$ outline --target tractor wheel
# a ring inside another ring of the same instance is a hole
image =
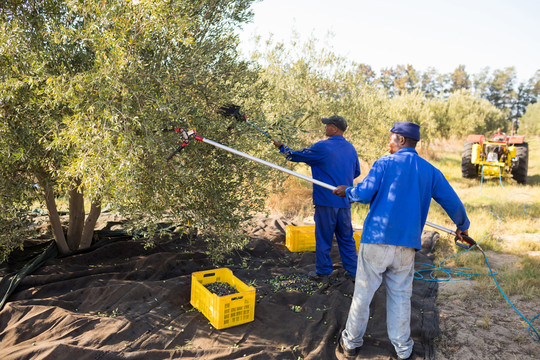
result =
[[[527,179],[528,167],[528,143],[521,144],[516,144],[516,156],[519,160],[518,165],[512,168],[511,172],[513,179],[517,181],[520,184],[525,184]]]
[[[478,175],[478,169],[477,165],[476,165],[471,162],[472,158],[472,150],[473,142],[465,142],[462,154],[462,177],[467,178],[476,178]]]

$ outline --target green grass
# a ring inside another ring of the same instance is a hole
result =
[[[524,256],[515,262],[511,262],[497,269],[493,269],[495,278],[504,292],[508,296],[518,295],[526,299],[536,301],[540,296],[540,259]],[[471,269],[466,271],[471,273],[480,274],[473,277],[475,281],[474,286],[475,291],[473,296],[480,296],[487,299],[502,299],[502,295],[489,273],[484,257],[480,252],[476,251],[461,255],[456,258],[455,266]],[[490,261],[490,254],[487,255],[488,261]]]
[[[496,278],[506,295],[519,295],[529,298],[540,298],[540,258],[536,252],[540,251],[540,168],[540,137],[529,137],[529,163],[527,185],[519,185],[509,177],[489,177],[482,179],[461,179],[461,147],[445,145],[445,151],[439,151],[430,161],[443,172],[465,205],[471,224],[469,233],[488,253],[488,261],[498,255],[513,255],[515,260],[497,270]],[[450,259],[445,265],[471,268],[471,272],[487,274],[488,270],[484,257],[479,251],[471,251]],[[441,234],[441,239],[437,247],[435,263],[437,263],[457,253],[460,249],[454,246],[450,235]],[[490,276],[475,276],[477,290],[484,295],[495,297],[502,296]],[[454,230],[454,225],[440,206],[433,201],[427,220]]]
[[[504,249],[519,255],[525,250],[535,252],[540,245],[527,239],[520,239],[520,234],[540,234],[540,206],[540,185],[535,179],[540,177],[540,139],[536,137],[529,140],[529,176],[527,185],[520,185],[516,183],[509,177],[505,177],[500,180],[496,177],[486,178],[482,181],[478,179],[461,179],[461,164],[456,159],[460,160],[460,148],[456,147],[453,151],[438,154],[440,160],[430,161],[443,172],[465,205],[471,222],[471,226],[469,232],[472,237],[485,243],[487,248],[500,251]],[[440,206],[433,201],[427,221],[430,221],[453,229],[451,221]]]

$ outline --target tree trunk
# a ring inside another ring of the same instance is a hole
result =
[[[67,234],[67,243],[70,249],[74,251],[78,249],[81,241],[81,237],[83,232],[84,220],[84,199],[83,194],[81,190],[79,190],[80,181],[77,181],[75,188],[70,191],[69,196],[69,220]]]
[[[84,249],[90,247],[93,239],[94,229],[101,212],[101,200],[97,200],[92,202],[90,210],[85,222],[79,249]]]
[[[54,192],[50,185],[46,176],[42,173],[37,176],[39,184],[43,190],[46,204],[48,212],[49,220],[51,225],[54,238],[57,245],[61,254],[67,254],[71,252],[67,244],[62,227],[59,214],[58,213],[56,205]]]

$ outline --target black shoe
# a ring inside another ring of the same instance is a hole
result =
[[[313,280],[317,281],[328,282],[328,275],[322,275],[318,274],[314,271],[310,271],[308,274],[308,278],[309,277]]]
[[[356,357],[356,356],[358,353],[359,348],[349,349],[345,347],[342,336],[341,338],[340,336],[339,344],[342,349],[345,356],[349,358]]]
[[[355,280],[355,276],[354,276],[347,274],[346,273],[345,277],[347,280],[351,280],[354,284]]]
[[[408,356],[410,357],[405,358],[401,358],[398,356],[397,358],[400,360],[412,360],[417,358],[414,355],[414,351]]]

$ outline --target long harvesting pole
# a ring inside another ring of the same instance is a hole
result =
[[[266,161],[243,152],[234,149],[218,143],[214,141],[199,136],[195,136],[196,140],[209,144],[232,153],[246,158],[264,165],[297,177],[315,184],[326,188],[333,191],[336,187],[312,178],[293,171],[275,164]]]
[[[203,142],[232,153],[246,158],[264,165],[286,173],[320,186],[328,189],[332,191],[336,189],[336,187],[331,185],[301,174],[296,172],[280,166],[261,159],[240,151],[234,149],[211,140],[205,138],[200,136],[195,136],[196,140]],[[425,225],[429,226],[455,236],[456,232],[442,226],[426,221]]]

